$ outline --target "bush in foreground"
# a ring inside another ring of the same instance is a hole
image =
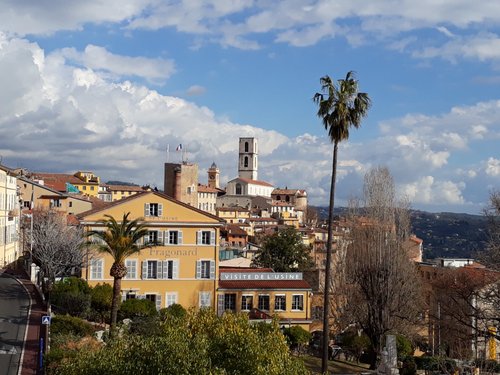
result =
[[[50,373],[63,375],[84,373],[89,375],[106,374],[138,374],[214,374],[299,375],[308,373],[302,361],[290,355],[286,341],[279,329],[277,322],[273,322],[268,330],[249,324],[247,316],[238,314],[225,314],[219,318],[213,311],[203,309],[199,311],[189,311],[184,319],[168,319],[163,322],[158,321],[160,328],[160,334],[155,336],[125,335],[110,342],[98,349],[82,350],[72,360],[64,360]]]

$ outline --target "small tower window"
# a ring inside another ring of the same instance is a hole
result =
[[[244,167],[248,167],[248,156],[245,156],[244,159]]]
[[[248,142],[245,142],[245,147],[244,145],[245,152],[248,152],[249,150],[249,146]]]

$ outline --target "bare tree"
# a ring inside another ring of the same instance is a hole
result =
[[[488,206],[484,210],[484,214],[488,221],[488,237],[487,248],[480,258],[481,261],[489,268],[500,271],[500,190],[495,190],[490,193],[490,198]]]
[[[383,349],[383,338],[388,333],[407,333],[417,320],[421,309],[420,279],[417,274],[416,266],[409,258],[408,252],[404,244],[410,233],[410,225],[409,202],[397,199],[393,179],[387,168],[379,167],[369,171],[365,176],[364,187],[364,200],[352,203],[350,216],[351,228],[347,238],[348,243],[343,258],[345,274],[344,312],[361,327],[370,340],[373,348],[371,355],[371,368],[376,368],[377,358]]]
[[[67,225],[67,217],[57,211],[38,208],[32,211],[33,229],[31,235],[27,236],[26,241],[27,246],[32,246],[32,258],[34,263],[40,267],[40,275],[42,282],[42,287],[48,304],[50,304],[50,293],[56,278],[71,275],[76,269],[80,269],[83,265],[85,260],[85,252],[84,248],[85,240],[79,227]]]

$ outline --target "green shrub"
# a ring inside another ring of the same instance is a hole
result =
[[[409,339],[404,336],[400,335],[396,335],[396,340],[397,354],[399,359],[405,358],[411,356],[413,356],[414,350],[413,344],[412,343]]]
[[[113,289],[111,285],[107,284],[98,284],[91,289],[91,308],[96,312],[100,319],[98,321],[103,322],[109,321],[113,294]]]
[[[161,334],[154,336],[124,335],[113,340],[97,350],[80,350],[75,358],[70,361],[63,361],[49,374],[124,375],[172,374],[223,375],[235,374],[248,375],[304,375],[308,373],[302,361],[291,356],[284,337],[280,331],[277,321],[273,321],[269,330],[264,330],[249,323],[247,315],[241,314],[233,314],[227,313],[220,317],[207,308],[198,311],[190,310],[184,320],[168,319],[160,324],[162,328]]]
[[[132,319],[144,317],[151,317],[157,315],[156,306],[152,301],[145,299],[129,299],[122,303],[119,312],[119,319]]]
[[[185,308],[181,305],[179,304],[173,304],[169,306],[170,307],[160,309],[159,313],[160,319],[160,320],[164,321],[168,319],[179,319],[184,320],[187,316],[187,312]]]
[[[61,335],[70,334],[74,335],[78,337],[82,337],[92,335],[94,331],[94,327],[89,323],[77,317],[66,315],[57,315],[52,319],[50,328],[52,335]]]
[[[91,302],[90,292],[90,288],[86,281],[75,277],[69,277],[55,283],[51,295],[51,303],[56,311],[74,316],[85,317],[90,308]]]
[[[402,357],[402,366],[400,370],[400,375],[415,375],[417,371],[417,367],[415,362],[415,358],[412,356]]]
[[[283,333],[285,336],[290,347],[294,348],[300,345],[306,344],[310,341],[312,336],[311,333],[299,326],[293,326],[283,329]]]

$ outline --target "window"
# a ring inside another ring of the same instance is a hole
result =
[[[236,195],[242,195],[242,185],[239,183],[237,183],[236,186]]]
[[[182,244],[182,231],[167,231],[166,239],[166,243],[171,245],[176,244]]]
[[[248,152],[249,150],[249,146],[248,142],[245,142],[244,146],[245,150],[245,152]]]
[[[86,190],[86,186],[84,186],[86,185],[82,186],[83,190]]]
[[[90,189],[92,191],[94,191],[94,186],[91,186]]]
[[[203,292],[199,292],[199,307],[202,308],[211,307],[211,292],[201,291]]]
[[[245,156],[244,159],[244,167],[248,167],[248,156]]]
[[[296,310],[303,311],[304,307],[303,304],[303,300],[304,296],[301,294],[299,295],[293,295],[292,298],[292,310]]]
[[[137,260],[127,259],[126,258],[125,265],[127,269],[127,273],[124,279],[136,279],[137,277]]]
[[[177,279],[179,266],[178,260],[166,260],[162,261],[152,260],[147,260],[142,263],[142,271],[143,279]]]
[[[198,279],[215,279],[215,261],[211,260],[198,260],[197,262],[196,277]]]
[[[269,311],[270,302],[270,298],[269,295],[259,295],[258,298],[258,309],[263,310]]]
[[[125,300],[134,299],[136,299],[136,293],[134,292],[127,292],[125,298]]]
[[[253,307],[253,295],[243,295],[242,297],[241,306],[241,310],[245,310],[247,311],[252,309]]]
[[[198,231],[197,234],[197,244],[206,245],[215,245],[215,231],[207,230],[205,231]]]
[[[162,236],[162,232],[160,231],[149,231],[147,236],[145,238],[145,243],[148,244],[159,244],[163,242]]]
[[[166,303],[165,307],[168,307],[174,304],[177,304],[177,292],[167,292],[166,295]]]
[[[161,295],[159,294],[146,294],[145,297],[145,299],[147,299],[151,301],[155,304],[157,310],[160,310],[161,308]]]
[[[274,308],[275,310],[284,311],[286,310],[286,296],[284,295],[276,295],[275,298],[275,306]]]
[[[236,294],[230,293],[232,294],[225,294],[224,297],[224,310],[227,310],[236,311]]]
[[[147,261],[147,279],[157,279],[158,277],[158,262],[156,261]]]
[[[158,203],[146,203],[144,206],[144,216],[147,217],[159,217],[163,215],[163,205]]]
[[[102,259],[95,259],[90,262],[90,279],[97,280],[103,279],[103,272],[104,260]]]
[[[74,203],[70,201],[69,203],[69,207],[72,207],[72,203]]]

